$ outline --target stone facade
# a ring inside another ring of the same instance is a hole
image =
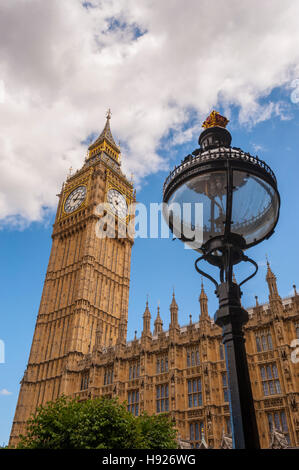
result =
[[[147,302],[143,317],[143,330],[140,338],[127,342],[126,338],[132,238],[97,238],[96,225],[101,216],[96,211],[97,204],[106,200],[109,189],[113,188],[124,195],[128,204],[134,200],[133,186],[121,172],[119,149],[113,140],[109,125],[110,114],[103,132],[93,145],[82,169],[68,178],[59,195],[59,203],[53,231],[53,243],[28,364],[23,377],[9,444],[16,445],[20,433],[24,432],[26,420],[36,407],[63,394],[83,399],[101,396],[118,396],[135,415],[145,410],[149,413],[170,412],[183,442],[189,441],[193,447],[231,447],[227,376],[220,328],[215,325],[208,313],[208,300],[203,287],[199,296],[200,312],[198,321],[185,326],[179,326],[178,309],[174,293],[170,305],[170,326],[165,332],[158,308],[153,333],[151,329],[151,313]],[[292,341],[299,337],[299,296],[294,287],[294,295],[282,300],[277,289],[276,279],[268,263],[266,279],[269,291],[269,303],[261,305],[249,309],[250,320],[246,326],[246,346],[261,445],[266,448],[273,444],[273,431],[280,432],[280,441],[287,442],[293,447],[299,446],[299,364],[291,360]],[[87,196],[78,209],[68,214],[64,210],[65,201],[75,188],[86,186]]]
[[[203,289],[200,296],[201,315],[198,322],[181,327],[177,323],[177,307],[174,296],[170,306],[171,322],[168,331],[161,330],[153,335],[147,326],[151,316],[147,304],[143,318],[144,324],[141,338],[135,338],[132,342],[118,341],[116,345],[106,348],[96,348],[79,361],[69,372],[70,389],[74,390],[72,396],[82,399],[99,396],[118,396],[121,401],[126,401],[130,410],[136,414],[145,410],[150,414],[168,410],[175,421],[182,439],[190,440],[192,445],[199,446],[204,438],[208,446],[216,448],[223,447],[223,442],[228,442],[230,429],[226,369],[221,340],[221,331],[207,315],[207,300]],[[276,310],[271,297],[269,304],[257,306],[249,310],[250,320],[246,327],[246,345],[261,444],[265,449],[271,445],[274,429],[278,427],[285,435],[291,447],[299,446],[298,371],[298,365],[291,361],[291,343],[299,332],[299,295],[294,296],[283,300],[275,299]],[[269,266],[268,275],[273,276]]]

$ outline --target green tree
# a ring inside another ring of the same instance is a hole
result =
[[[139,430],[141,436],[142,444],[142,448],[147,449],[172,449],[177,448],[176,431],[174,424],[171,420],[168,414],[162,414],[149,416],[146,412],[137,418]]]
[[[135,418],[126,408],[125,404],[120,404],[117,399],[108,399],[104,397],[80,401],[63,396],[38,408],[35,414],[28,420],[26,434],[21,436],[17,448],[60,449],[72,448],[99,449],[172,449],[177,447],[176,434],[173,424],[167,415],[149,416],[145,414]]]

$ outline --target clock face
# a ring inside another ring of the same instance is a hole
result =
[[[86,197],[86,194],[87,190],[86,186],[79,186],[75,189],[74,189],[67,198],[64,205],[64,211],[67,213],[71,213],[77,209],[82,204]]]
[[[118,191],[116,189],[112,189],[108,191],[107,199],[110,204],[111,208],[111,209],[117,216],[121,218],[125,218],[127,214],[127,205],[125,197]]]

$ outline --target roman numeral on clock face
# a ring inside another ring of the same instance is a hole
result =
[[[64,207],[64,211],[67,213],[71,213],[77,209],[82,204],[86,197],[87,187],[82,185],[83,186],[79,186],[70,193],[65,202]]]
[[[110,189],[108,192],[107,196],[107,200],[110,204],[111,210],[120,218],[125,218],[127,214],[127,204],[126,199],[123,194],[122,194],[118,191],[115,189]]]

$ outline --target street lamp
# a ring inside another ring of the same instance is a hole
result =
[[[222,327],[222,338],[225,349],[230,395],[230,408],[233,442],[235,448],[259,448],[259,440],[246,355],[244,334],[242,327],[248,320],[248,312],[241,307],[241,286],[256,274],[258,267],[254,261],[244,254],[245,250],[270,237],[273,233],[279,217],[280,198],[274,173],[265,162],[235,147],[231,147],[231,135],[225,127],[229,121],[214,110],[203,124],[204,129],[199,138],[199,148],[185,158],[180,165],[171,172],[164,182],[163,191],[164,216],[174,235],[202,254],[195,262],[196,270],[214,283],[216,287],[215,293],[219,299],[219,308],[215,315],[215,323]],[[238,285],[233,280],[233,266],[243,261],[249,262],[255,267],[254,272]],[[220,283],[199,268],[198,262],[204,260],[220,269]],[[201,206],[200,224],[196,215],[195,206]],[[183,210],[187,202],[191,208],[188,212]]]

